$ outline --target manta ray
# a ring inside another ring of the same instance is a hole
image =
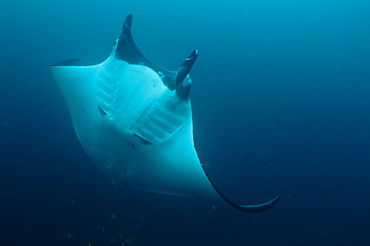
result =
[[[115,42],[110,56],[100,64],[88,66],[79,65],[80,59],[70,59],[51,65],[51,71],[66,102],[71,116],[76,134],[84,149],[92,160],[114,185],[132,187],[145,191],[185,197],[204,197],[222,201],[241,211],[250,212],[260,212],[274,207],[280,199],[280,195],[267,202],[256,205],[240,205],[230,200],[219,190],[201,162],[194,145],[192,115],[191,106],[189,97],[192,84],[189,73],[198,56],[198,50],[194,50],[182,64],[177,71],[168,70],[147,59],[141,52],[134,41],[131,31],[133,17],[131,13],[126,17],[121,34]]]

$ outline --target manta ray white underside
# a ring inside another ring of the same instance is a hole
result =
[[[114,185],[123,185],[147,191],[179,196],[190,196],[207,197],[225,201],[232,206],[240,210],[248,212],[259,212],[270,208],[278,203],[280,195],[266,203],[255,205],[239,205],[231,201],[220,192],[203,168],[194,146],[192,124],[192,115],[189,97],[191,85],[191,80],[188,74],[198,55],[198,50],[193,51],[177,71],[171,71],[163,68],[147,59],[138,49],[131,35],[132,15],[128,15],[123,25],[122,33],[117,41],[110,56],[100,64],[91,66],[76,66],[79,60],[73,59],[57,63],[51,66],[52,72],[69,108],[76,133],[83,147],[87,153]]]

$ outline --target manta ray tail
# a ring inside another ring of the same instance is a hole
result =
[[[241,205],[236,203],[232,201],[222,193],[213,181],[213,180],[210,176],[206,170],[204,166],[203,165],[203,170],[207,177],[209,181],[215,190],[222,199],[231,206],[241,211],[251,213],[255,213],[262,212],[271,208],[275,206],[279,201],[281,197],[280,195],[277,196],[271,200],[267,202],[259,204],[253,205]]]

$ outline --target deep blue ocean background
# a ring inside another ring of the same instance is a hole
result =
[[[76,0],[50,1],[1,0],[0,5],[1,45],[0,90],[0,245],[123,245],[196,245],[259,245],[370,245],[370,0],[314,0],[310,1],[276,0],[240,0],[222,1],[196,0],[180,1],[130,0],[120,1]],[[115,38],[119,37],[124,19],[129,12],[134,14],[132,33],[138,46],[148,58],[169,69],[176,69],[193,49],[199,49],[200,55],[191,72],[193,83],[191,95],[195,138],[199,154],[222,191],[238,203],[261,203],[281,193],[282,199],[275,208],[260,214],[245,214],[226,205],[203,199],[173,197],[127,189],[115,189],[84,152],[75,134],[67,107],[49,69],[49,65],[65,59],[78,58],[89,64],[99,63],[109,56]]]

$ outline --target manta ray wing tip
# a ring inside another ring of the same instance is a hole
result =
[[[52,66],[50,67],[61,66],[74,66],[81,62],[81,60],[79,59],[68,59],[66,60],[65,60],[55,63],[49,66]]]

